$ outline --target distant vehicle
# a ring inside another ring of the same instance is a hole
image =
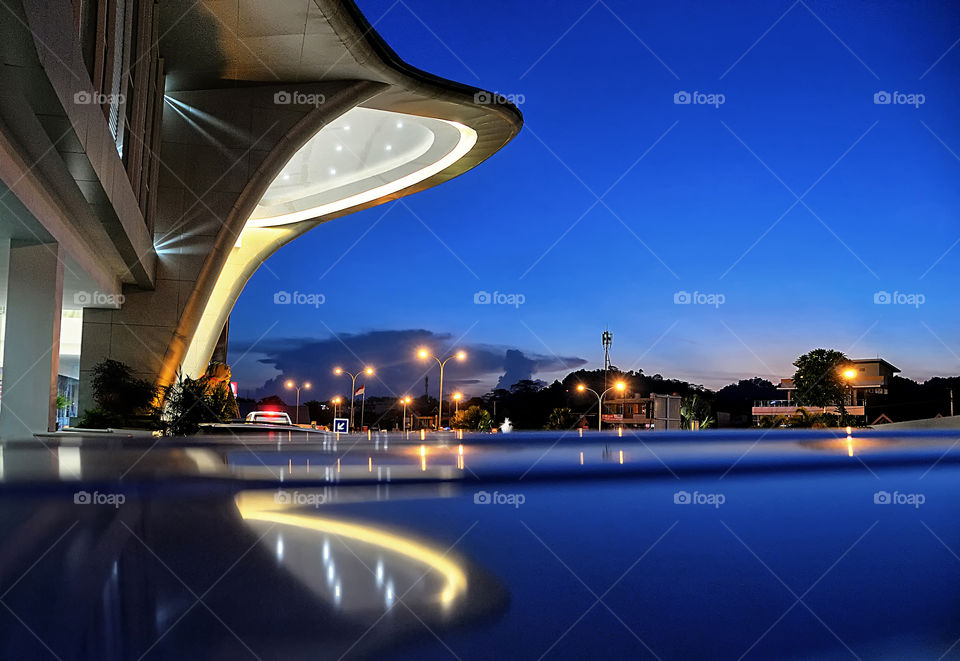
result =
[[[245,423],[264,424],[274,424],[291,426],[293,424],[289,416],[286,412],[268,411],[253,411],[246,416]]]

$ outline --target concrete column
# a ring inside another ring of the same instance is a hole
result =
[[[11,241],[7,290],[7,306],[3,362],[2,395],[0,399],[0,439],[24,438],[55,429],[55,408],[60,338],[60,329],[64,271],[59,244],[39,244],[27,245]]]

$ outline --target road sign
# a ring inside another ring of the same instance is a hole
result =
[[[333,431],[339,433],[347,433],[349,420],[345,418],[335,418],[333,422]]]

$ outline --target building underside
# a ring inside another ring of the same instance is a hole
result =
[[[522,119],[516,108],[481,90],[437,78],[401,62],[349,0],[238,2],[167,0],[137,3],[121,0],[19,0],[7,4],[8,19],[0,22],[0,184],[0,303],[4,306],[2,346],[3,387],[0,396],[0,438],[52,430],[68,414],[92,407],[90,380],[93,367],[107,357],[128,364],[139,377],[166,386],[180,373],[196,376],[204,372],[244,284],[270,254],[318,224],[435,186],[475,167],[509,142],[521,129]],[[80,401],[57,411],[57,394]]]

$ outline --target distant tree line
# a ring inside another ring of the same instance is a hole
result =
[[[653,393],[680,396],[682,417],[685,423],[696,420],[700,428],[715,426],[753,427],[752,407],[756,401],[785,399],[785,393],[769,380],[759,377],[741,380],[714,391],[701,385],[656,374],[648,375],[639,370],[622,371],[613,366],[609,371],[581,369],[549,384],[536,380],[521,380],[507,389],[498,388],[459,403],[459,415],[455,416],[453,402],[444,402],[444,424],[463,429],[489,429],[509,418],[515,429],[568,429],[588,423],[591,428],[596,426],[597,404],[594,394],[577,392],[578,383],[601,393],[619,380],[625,383],[624,394],[645,397]],[[893,422],[950,414],[950,389],[960,396],[960,377],[936,377],[922,383],[894,375],[889,385],[888,394],[867,396],[865,408],[868,423],[885,413]],[[793,377],[796,387],[794,398],[797,404],[817,407],[841,405],[845,387],[838,370],[848,359],[842,352],[826,349],[815,349],[797,358]],[[382,429],[399,429],[402,425],[402,407],[394,397],[369,397],[366,403],[365,425]],[[836,426],[850,423],[843,415],[811,415],[803,412],[789,419],[771,419],[766,421],[767,426]],[[332,425],[334,406],[328,401],[308,401],[311,420],[321,425]],[[420,395],[407,408],[407,415],[437,416],[437,398]],[[260,405],[285,403],[278,397],[272,396],[259,401]],[[340,417],[349,416],[349,402],[340,406]],[[605,399],[605,404],[621,394],[612,391]],[[360,401],[355,406],[359,418]]]

